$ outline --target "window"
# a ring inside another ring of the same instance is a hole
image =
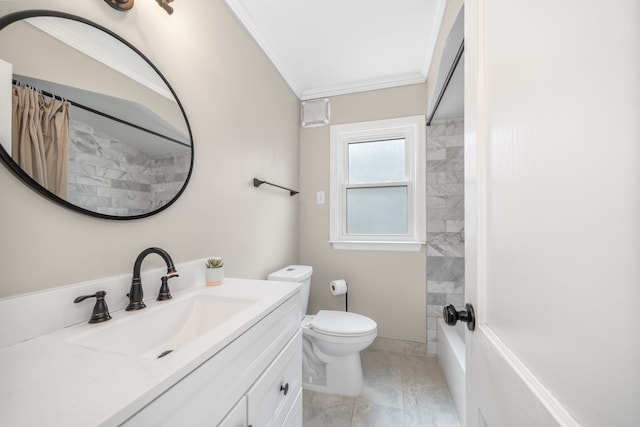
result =
[[[388,250],[419,251],[425,239],[425,116],[411,117],[331,126],[330,148],[331,164],[330,213],[330,241],[335,249]]]

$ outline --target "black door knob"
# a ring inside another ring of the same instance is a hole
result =
[[[288,394],[289,388],[289,383],[286,383],[283,387],[281,384],[280,391],[284,391],[283,392],[285,396]]]
[[[455,325],[457,321],[461,321],[467,323],[467,328],[472,332],[475,328],[475,313],[472,305],[467,303],[464,310],[457,311],[453,305],[449,304],[443,308],[443,317],[446,323],[451,326]]]

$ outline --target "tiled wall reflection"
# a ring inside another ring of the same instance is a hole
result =
[[[117,216],[143,214],[160,207],[172,199],[182,186],[189,170],[191,153],[189,149],[176,153],[151,156],[125,143],[115,140],[107,135],[100,135],[90,126],[71,119],[69,134],[70,143],[69,155],[68,199],[72,203],[98,213]]]
[[[436,120],[427,128],[427,342],[428,354],[437,354],[437,319],[442,317],[442,310],[445,305],[452,304],[458,309],[464,307],[464,118]]]

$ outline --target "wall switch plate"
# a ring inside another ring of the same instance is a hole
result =
[[[316,196],[317,194],[317,203],[318,205],[322,205],[325,204],[325,192],[323,191],[317,191]]]

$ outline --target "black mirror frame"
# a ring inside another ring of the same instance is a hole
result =
[[[73,204],[55,195],[39,184],[26,173],[22,169],[11,157],[1,145],[0,148],[0,159],[14,175],[33,190],[51,201],[77,212],[98,218],[114,220],[130,220],[150,217],[168,208],[182,195],[188,184],[193,170],[194,156],[193,137],[188,119],[183,107],[175,92],[165,77],[149,59],[136,48],[124,39],[106,28],[84,18],[64,12],[35,9],[16,12],[0,17],[0,31],[9,25],[20,20],[33,17],[46,16],[70,19],[89,25],[115,38],[140,56],[158,74],[172,94],[184,118],[191,143],[191,155],[189,171],[182,187],[172,199],[162,206],[150,212],[138,215],[122,216],[108,215],[88,210]]]

